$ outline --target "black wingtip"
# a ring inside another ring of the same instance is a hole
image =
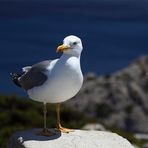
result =
[[[18,79],[21,75],[22,74],[14,73],[11,72],[10,74],[11,78],[15,85],[19,86],[20,88],[21,86],[19,82]]]

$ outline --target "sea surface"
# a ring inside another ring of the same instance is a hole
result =
[[[10,78],[9,73],[17,71],[20,72],[22,67],[30,65],[43,60],[58,58],[62,55],[55,52],[57,46],[61,44],[64,37],[71,34],[79,36],[82,40],[84,49],[82,54],[81,65],[84,74],[90,72],[94,72],[99,75],[112,73],[125,67],[133,60],[141,56],[148,54],[148,1],[144,0],[72,0],[56,0],[52,1],[48,0],[0,0],[0,93],[11,94],[18,94],[24,96],[25,94],[22,90],[13,85]]]

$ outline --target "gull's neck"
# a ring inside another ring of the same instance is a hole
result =
[[[73,54],[64,54],[64,52],[60,59],[65,59],[65,60],[70,58],[73,57],[78,58],[76,59],[80,60],[81,54],[71,55]]]

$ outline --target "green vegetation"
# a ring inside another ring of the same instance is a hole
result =
[[[105,118],[109,116],[109,115],[113,113],[114,110],[108,105],[104,103],[98,103],[100,104],[96,104],[96,110],[97,116],[101,118]]]
[[[7,144],[9,137],[16,131],[32,128],[42,128],[43,126],[43,114],[42,103],[40,103],[33,101],[29,99],[21,98],[14,95],[10,96],[8,96],[0,95],[0,148],[5,148]],[[64,106],[64,103],[61,107],[61,117],[63,125],[67,127],[74,128],[80,128],[84,125],[89,122],[95,122],[95,120],[91,118],[86,117],[85,115],[81,113],[68,108]],[[48,112],[47,117],[47,123],[48,127],[55,127],[56,123],[56,118],[55,105],[49,105],[51,104],[47,105]]]

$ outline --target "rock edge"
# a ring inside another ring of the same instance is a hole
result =
[[[42,129],[32,129],[30,130],[17,132],[13,134],[8,143],[8,147],[6,148],[84,148],[82,147],[89,148],[134,148],[129,142],[129,141],[122,137],[114,133],[101,131],[90,131],[80,130],[76,130],[73,132],[66,134],[68,133],[61,133],[57,132],[53,129],[49,129],[55,134],[53,136],[47,137],[41,136],[37,136],[36,133]]]

